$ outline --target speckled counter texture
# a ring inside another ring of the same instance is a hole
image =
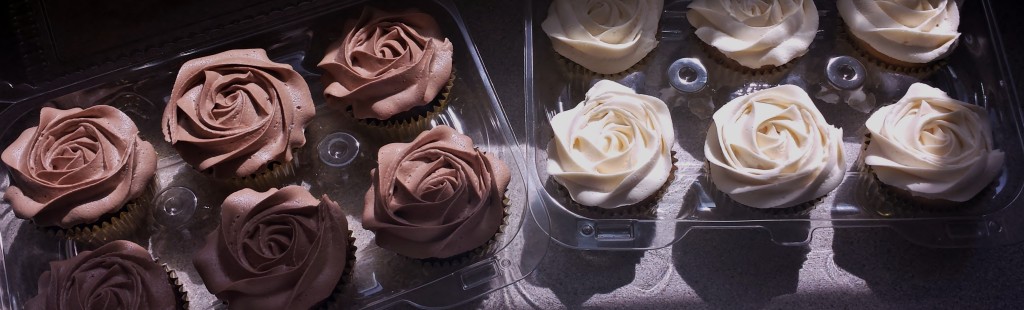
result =
[[[532,275],[511,287],[496,292],[484,300],[470,303],[467,307],[500,308],[628,308],[646,309],[707,308],[805,308],[821,309],[842,308],[1024,308],[1024,245],[985,249],[930,249],[911,244],[887,229],[818,230],[808,247],[786,247],[776,245],[761,231],[695,231],[673,246],[657,250],[629,252],[582,252],[551,245],[546,258]],[[482,55],[484,62],[519,140],[524,138],[523,65],[523,3],[518,1],[459,0],[458,4]],[[1024,89],[1024,45],[1023,1],[993,0],[1019,93]]]

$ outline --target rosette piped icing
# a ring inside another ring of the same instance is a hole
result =
[[[188,61],[180,69],[163,115],[162,126],[165,140],[171,143],[185,161],[200,171],[209,172],[220,178],[240,178],[252,175],[274,163],[289,163],[293,157],[292,150],[305,144],[305,127],[315,115],[315,109],[310,92],[303,78],[290,65],[272,62],[261,48],[229,51]]]
[[[354,118],[386,120],[398,114],[430,103],[440,94],[452,75],[453,45],[443,34],[435,19],[429,15],[414,9],[392,12],[366,7],[358,18],[346,21],[344,28],[345,34],[342,39],[331,44],[318,66],[326,72],[325,79],[326,88],[324,92],[329,104],[341,109],[351,107]]]
[[[600,80],[586,94],[586,98],[574,108],[555,115],[550,121],[554,136],[548,147],[547,172],[567,189],[572,199],[583,205],[604,208],[613,208],[637,204],[656,193],[668,180],[671,174],[672,162],[671,149],[674,143],[674,131],[668,106],[656,97],[638,94],[630,88],[609,80]]]
[[[375,232],[377,245],[405,256],[418,259],[435,258],[448,258],[471,251],[484,245],[498,232],[504,217],[504,193],[512,177],[506,164],[496,157],[478,150],[471,139],[447,126],[439,126],[422,133],[410,143],[392,143],[381,148],[378,153],[378,167],[371,172],[372,187],[366,192],[362,226]]]
[[[548,11],[548,15],[541,25],[543,30],[549,37],[556,52],[574,62],[592,71],[602,74],[614,74],[630,68],[641,60],[657,46],[656,34],[664,2],[660,0],[554,0]]]
[[[94,223],[105,215],[117,212],[128,202],[142,194],[155,174],[157,157],[153,146],[140,138],[138,128],[126,114],[110,106],[98,105],[86,109],[76,108],[65,110],[46,107],[42,108],[38,126],[27,129],[3,151],[2,160],[11,170],[13,183],[4,194],[4,199],[9,201],[16,217],[33,220],[39,226],[69,228],[76,225]]]
[[[961,202],[971,199],[991,183],[999,174],[1003,166],[1005,154],[994,147],[988,116],[984,108],[953,99],[941,90],[917,82],[911,86],[905,96],[894,104],[880,108],[865,123],[872,137],[865,154],[865,164],[869,165],[877,178],[883,183],[925,198]]]
[[[782,85],[736,98],[722,106],[713,116],[713,123],[708,132],[704,148],[704,152],[709,164],[711,179],[717,188],[739,203],[756,208],[784,208],[796,206],[826,195],[840,184],[846,171],[842,137],[842,130],[827,123],[808,95],[801,88],[791,85]]]
[[[883,55],[905,63],[918,64],[928,63],[944,57],[953,51],[960,35],[958,28],[960,20],[959,10],[955,0],[838,0],[837,4],[839,12],[852,35]]]
[[[289,186],[279,189],[271,189],[265,192],[243,189],[228,196],[221,205],[221,224],[206,237],[205,243],[193,258],[195,267],[209,291],[228,304],[231,309],[309,309],[320,304],[332,294],[342,277],[348,259],[349,239],[348,223],[339,205],[326,197],[317,199],[301,186]]]
[[[181,303],[169,276],[163,267],[155,262],[145,248],[128,241],[118,240],[107,244],[93,251],[84,251],[69,259],[50,263],[50,270],[43,273],[39,279],[37,295],[25,303],[25,309],[84,309],[177,309]]]
[[[752,69],[781,66],[806,53],[818,30],[819,18],[818,12],[813,0],[695,0],[689,6],[687,18],[691,25],[696,29],[695,33],[702,41],[743,66]]]

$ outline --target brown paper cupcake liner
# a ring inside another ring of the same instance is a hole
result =
[[[452,73],[447,83],[439,93],[432,101],[425,105],[406,112],[401,113],[386,120],[370,119],[361,119],[355,118],[350,107],[346,108],[346,113],[352,118],[356,120],[358,124],[371,128],[391,138],[398,138],[418,134],[429,127],[431,120],[447,108],[451,98],[451,92],[456,79],[456,72],[453,67]]]
[[[894,187],[884,183],[877,176],[871,166],[865,163],[866,150],[871,141],[871,133],[865,135],[861,154],[857,161],[858,169],[862,176],[861,184],[869,189],[867,197],[868,201],[867,205],[872,207],[877,214],[887,217],[900,216],[912,216],[971,213],[973,208],[965,208],[964,205],[977,206],[976,208],[983,208],[983,204],[975,203],[980,197],[995,194],[995,181],[991,182],[988,186],[969,200],[964,202],[958,202],[914,196],[911,191]]]
[[[357,259],[355,254],[358,249],[355,243],[355,239],[351,230],[349,230],[347,239],[348,243],[348,249],[346,263],[342,274],[337,284],[331,294],[318,306],[313,308],[325,310],[326,309],[335,309],[340,308],[340,304],[344,293],[344,287],[350,283],[354,272],[354,268],[356,260]]]
[[[742,206],[743,210],[773,217],[783,217],[787,218],[794,217],[809,215],[831,192],[821,196],[793,206],[784,208],[758,208],[746,205],[735,200],[728,194],[718,189],[716,184],[712,181],[710,170],[710,163],[706,160],[704,164],[705,175],[707,182],[710,186],[711,195],[716,204],[730,206]]]
[[[286,180],[294,176],[298,163],[297,159],[301,157],[299,149],[292,149],[292,160],[288,162],[284,163],[273,161],[267,164],[256,172],[246,177],[223,179],[222,181],[235,188],[268,189],[278,187]]]
[[[850,33],[848,27],[841,23],[837,32],[839,40],[847,42],[853,49],[859,59],[876,67],[881,69],[911,76],[917,78],[924,78],[939,70],[946,65],[947,61],[943,58],[928,63],[918,64],[903,62],[892,58],[876,50],[868,44]]]
[[[176,271],[172,270],[169,266],[165,264],[161,264],[163,268],[167,274],[169,279],[169,284],[174,288],[174,292],[176,296],[178,301],[178,305],[177,309],[184,310],[189,309],[190,300],[187,291],[184,286],[182,282],[177,276]]]
[[[552,50],[558,60],[562,65],[562,67],[568,75],[612,80],[619,80],[635,72],[644,71],[651,60],[653,58],[654,50],[651,51],[635,64],[620,72],[611,74],[603,74],[595,72],[571,60]]]
[[[128,201],[119,211],[105,215],[93,223],[77,225],[66,229],[58,227],[41,227],[46,233],[59,238],[74,241],[90,247],[97,247],[115,240],[127,239],[142,228],[148,226],[151,216],[153,193],[153,188],[151,183],[139,196]]]
[[[755,69],[749,68],[730,58],[716,48],[705,43],[697,37],[702,49],[716,65],[708,66],[709,80],[724,82],[740,82],[748,80],[759,80],[767,82],[774,82],[784,77],[791,68],[793,63],[799,60],[802,56],[795,58],[780,66],[767,65],[763,67]]]
[[[603,208],[595,206],[589,206],[576,202],[571,196],[567,188],[559,183],[558,190],[569,203],[571,210],[579,215],[591,218],[609,219],[616,218],[655,218],[659,202],[675,180],[678,160],[675,151],[671,151],[670,154],[672,162],[668,179],[658,190],[640,202],[633,204],[616,208]]]
[[[511,201],[506,192],[501,200],[504,206],[502,221],[494,235],[482,245],[473,249],[450,257],[442,258],[431,258],[421,259],[413,258],[399,254],[399,256],[411,260],[416,261],[426,267],[444,267],[459,266],[478,259],[491,252],[493,248],[497,245],[500,238],[504,233],[508,224],[509,212]]]

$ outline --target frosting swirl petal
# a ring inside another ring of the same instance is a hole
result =
[[[194,264],[209,291],[226,302],[234,309],[310,309],[329,297],[340,280],[346,264],[348,247],[348,224],[340,206],[325,196],[319,201],[301,186],[290,186],[279,189],[271,189],[265,192],[243,189],[228,196],[222,205],[220,226],[208,235],[204,244],[194,258]]]
[[[173,144],[183,159],[198,170],[212,172],[215,176],[225,178],[250,176],[271,162],[286,163],[292,160],[292,150],[305,144],[304,129],[316,113],[309,89],[302,77],[288,65],[271,62],[263,49],[232,50],[209,56],[190,60],[181,67],[164,113],[162,123],[165,140]]]
[[[11,170],[14,184],[7,189],[3,199],[9,201],[18,218],[32,219],[37,225],[69,228],[76,225],[94,222],[105,214],[117,212],[126,202],[139,196],[155,174],[157,157],[153,146],[139,137],[136,125],[126,114],[110,106],[99,105],[84,109],[76,108],[62,110],[46,107],[42,109],[38,126],[27,129],[9,146],[3,151],[2,160]]]
[[[687,18],[696,31],[696,35],[704,42],[745,67],[756,69],[769,66],[781,66],[806,53],[817,32],[819,20],[817,8],[812,0],[695,0],[689,6]]]
[[[958,27],[960,21],[959,10],[955,0],[839,0],[837,4],[839,12],[851,33],[874,49],[888,57],[908,63],[927,63],[946,56],[953,51],[959,37]]]
[[[736,98],[721,107],[713,116],[713,123],[707,134],[704,152],[709,163],[711,179],[718,188],[739,203],[756,208],[783,208],[795,206],[825,195],[837,187],[845,174],[846,166],[842,144],[842,130],[827,123],[810,98],[801,88],[791,85],[782,85]]]
[[[590,70],[602,74],[613,74],[626,70],[637,63],[658,45],[655,37],[663,5],[662,0],[554,0],[549,8],[548,15],[541,26],[551,40],[554,50],[563,56]]]
[[[630,88],[609,80],[601,80],[587,92],[585,100],[574,108],[555,115],[550,122],[555,137],[548,147],[547,172],[567,189],[573,199],[580,204],[605,208],[612,208],[636,204],[651,196],[665,184],[670,176],[672,163],[671,148],[674,143],[674,131],[668,106],[656,97],[638,94]]]
[[[178,300],[166,271],[152,259],[146,249],[130,241],[118,240],[109,243],[93,251],[84,251],[68,260],[50,262],[50,269],[40,276],[37,295],[25,303],[25,309],[175,309],[178,305]]]
[[[999,150],[994,150],[988,116],[984,108],[955,100],[940,90],[921,83],[911,85],[906,95],[895,104],[882,107],[867,120],[866,126],[871,134],[871,141],[866,151],[865,164],[870,165],[878,179],[888,185],[910,191],[913,195],[927,198],[961,202],[968,200],[976,195],[998,176],[1003,166],[1005,154]]]
[[[503,195],[511,179],[511,174],[504,162],[475,148],[471,139],[447,126],[439,126],[422,133],[410,143],[391,143],[381,148],[378,153],[379,166],[371,171],[372,185],[366,194],[362,226],[376,233],[376,241],[379,246],[412,258],[446,258],[470,251],[484,244],[496,234],[504,216]]]
[[[443,34],[435,19],[429,15],[414,9],[397,12],[388,12],[366,6],[359,18],[346,21],[344,38],[331,44],[318,66],[326,72],[327,86],[324,92],[329,104],[342,108],[351,107],[355,118],[386,120],[397,114],[430,103],[440,92],[450,79],[452,72],[453,45]]]

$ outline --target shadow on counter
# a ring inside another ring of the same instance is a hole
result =
[[[765,231],[749,229],[703,230],[698,229],[692,231],[673,246],[672,256],[674,266],[683,279],[697,294],[701,299],[713,308],[722,307],[753,307],[760,308],[765,306],[775,297],[796,292],[800,272],[810,248],[804,246],[783,246],[775,244]]]
[[[835,229],[833,243],[833,250],[836,266],[865,281],[874,295],[884,302],[895,305],[916,306],[928,305],[954,308],[970,305],[997,308],[1019,308],[1024,296],[1024,250],[1019,246],[979,249],[938,249],[922,247],[908,241],[897,233],[887,228],[859,228],[855,229]]]

